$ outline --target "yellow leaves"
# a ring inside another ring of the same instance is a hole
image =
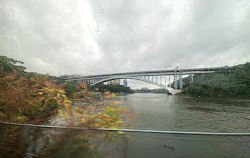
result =
[[[83,122],[86,122],[86,119],[84,118],[79,119]]]
[[[87,107],[89,110],[94,110],[94,106],[91,105]]]
[[[67,118],[69,118],[70,114],[69,116],[69,113],[65,111],[64,113],[63,111],[63,115]]]
[[[111,109],[111,107],[110,106],[106,106],[104,109],[104,111],[110,111]]]
[[[60,109],[58,111],[58,117],[62,117],[63,113],[63,111],[64,110]]]
[[[107,114],[103,114],[101,115],[103,119],[109,119],[110,118]]]
[[[63,106],[65,107],[59,110],[58,111],[58,117],[62,117],[68,121],[72,121],[73,124],[77,123],[77,125],[94,128],[102,127],[103,128],[111,128],[116,129],[119,127],[124,127],[124,121],[122,121],[122,116],[125,108],[120,106],[115,105],[115,106],[102,106],[98,108],[92,105],[86,106],[85,108],[78,106],[80,107],[73,107],[72,105],[68,104]],[[113,102],[115,104],[119,102]]]
[[[53,92],[53,89],[48,89],[48,88],[46,89],[50,92]]]
[[[125,133],[121,131],[117,131],[118,134],[123,134]]]
[[[19,116],[18,115],[17,120],[23,122],[28,120],[28,117],[24,116]]]
[[[87,89],[87,85],[83,82],[81,82],[79,86],[80,87],[86,89]]]
[[[65,91],[63,90],[58,90],[59,93],[63,93],[64,95]]]
[[[68,112],[62,109],[59,109],[58,112],[58,117],[64,117],[69,118],[69,116],[70,116]]]
[[[105,96],[106,95],[109,95],[110,93],[110,91],[104,91]]]
[[[72,102],[66,98],[64,100],[65,103],[71,104]]]
[[[76,110],[80,110],[80,107],[78,106],[74,109]]]
[[[117,121],[114,123],[118,125],[123,123],[123,121]]]
[[[43,92],[40,92],[37,94],[42,95],[43,95]]]
[[[115,97],[117,95],[114,93],[107,95],[107,98]]]
[[[122,102],[116,101],[110,101],[110,105],[122,104],[120,103]]]
[[[48,89],[53,91],[53,94],[56,100],[59,105],[62,105],[60,109],[59,111],[58,109],[58,117],[63,117],[68,124],[71,125],[86,126],[84,127],[96,128],[100,127],[107,128],[113,128],[115,129],[119,127],[123,127],[125,126],[123,121],[125,112],[127,108],[123,106],[119,106],[119,104],[123,104],[119,101],[104,101],[104,100],[102,95],[98,96],[99,102],[90,102],[86,105],[82,105],[75,107],[72,105],[72,101],[68,99],[63,90],[54,89],[54,91],[52,87],[52,89]],[[86,102],[91,101],[92,97],[91,92],[88,92],[86,85],[81,83],[79,87],[82,89],[79,89],[80,94],[78,95],[74,98],[76,102],[82,102],[82,100],[85,104]],[[105,90],[104,95],[106,98],[110,98],[116,96],[116,94],[112,93],[109,92],[111,91],[106,91]],[[47,89],[46,92],[50,93]]]

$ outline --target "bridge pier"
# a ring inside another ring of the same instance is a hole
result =
[[[81,83],[81,79],[77,79],[77,83]]]
[[[183,89],[183,84],[182,75],[182,71],[180,71],[179,74],[179,89]]]
[[[171,89],[171,82],[170,78],[171,76],[169,74],[169,86]]]
[[[190,74],[190,84],[194,83],[193,82],[193,78],[194,74]]]
[[[123,81],[123,86],[126,87],[127,87],[127,82],[125,78]]]
[[[167,85],[166,82],[167,84],[166,79],[166,74],[165,77],[165,86]]]
[[[177,89],[178,88],[177,85],[178,87],[177,82],[177,71],[175,69],[174,78],[174,89]]]

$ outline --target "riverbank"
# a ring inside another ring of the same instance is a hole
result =
[[[193,82],[191,82],[191,78],[190,76],[183,79],[184,87],[182,94],[184,94],[194,96],[199,96],[220,97],[229,97],[246,98],[250,98],[250,63],[245,63],[247,64],[239,65],[235,66],[229,69],[228,67],[227,69],[223,68],[218,70],[213,73],[207,74],[197,74],[193,76]]]

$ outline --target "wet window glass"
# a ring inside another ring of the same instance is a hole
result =
[[[217,1],[205,0],[201,1],[195,0],[158,0],[78,0],[74,1],[66,0],[0,0],[0,157],[209,157],[248,158],[250,145],[250,40],[250,4],[248,0]]]

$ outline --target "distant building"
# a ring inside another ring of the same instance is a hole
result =
[[[125,78],[123,81],[123,86],[126,87],[127,87],[127,82]]]
[[[115,81],[114,79],[114,85],[120,85],[120,79],[116,79]]]
[[[144,87],[142,88],[140,89],[142,90],[150,90],[148,88]]]
[[[107,84],[110,85],[120,85],[120,79],[114,79],[116,80],[107,81]]]

